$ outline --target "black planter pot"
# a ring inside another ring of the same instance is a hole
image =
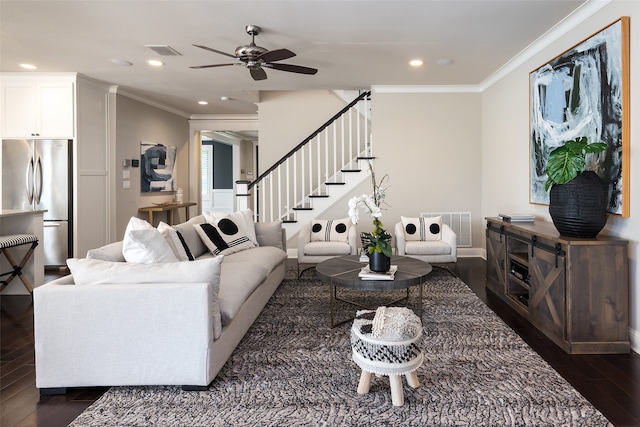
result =
[[[555,226],[561,235],[566,237],[593,238],[600,232],[606,223],[607,201],[607,187],[595,172],[588,171],[582,173],[566,184],[552,186],[550,192],[550,199],[549,212]]]
[[[382,252],[374,252],[369,255],[369,267],[371,271],[375,272],[384,273],[390,270],[391,263],[391,259]]]

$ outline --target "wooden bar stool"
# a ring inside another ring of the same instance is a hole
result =
[[[0,292],[16,277],[19,277],[22,282],[29,292],[33,293],[33,287],[22,271],[22,270],[32,255],[36,246],[38,245],[38,239],[36,235],[30,234],[16,234],[12,235],[0,236],[0,250],[9,262],[12,268],[12,270],[5,273],[1,273],[0,277],[9,275],[8,279],[0,281]],[[8,248],[31,244],[31,246],[19,264],[15,260],[8,250]]]

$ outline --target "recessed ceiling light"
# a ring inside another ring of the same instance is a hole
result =
[[[122,59],[112,59],[111,62],[112,63],[116,65],[125,66],[132,66],[133,64],[132,62]]]
[[[37,66],[31,64],[23,63],[18,65],[21,65],[19,66],[25,69],[34,70],[38,68]]]
[[[445,66],[450,65],[454,62],[452,59],[446,58],[441,58],[443,59],[438,59],[436,62],[437,65],[441,66]]]
[[[203,105],[208,105],[208,102],[206,101],[198,101],[198,104]]]
[[[424,62],[422,60],[418,59],[414,59],[409,62],[409,64],[412,66],[417,67],[423,65]]]
[[[223,101],[228,101],[230,98],[227,96],[221,96],[220,100],[221,99]]]
[[[156,66],[157,67],[162,66],[165,64],[161,61],[157,60],[148,60],[147,63],[152,66]]]

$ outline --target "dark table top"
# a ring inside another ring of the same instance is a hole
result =
[[[403,289],[423,283],[425,278],[433,269],[430,264],[411,257],[401,256],[393,256],[391,259],[391,265],[397,265],[398,269],[394,276],[394,280],[363,280],[358,277],[359,272],[367,263],[359,261],[359,256],[346,256],[333,258],[319,263],[316,267],[316,274],[321,281],[345,288],[361,290],[384,290]]]

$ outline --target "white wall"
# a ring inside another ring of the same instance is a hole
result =
[[[638,268],[638,236],[640,229],[640,192],[637,185],[640,174],[640,157],[637,153],[640,148],[640,122],[634,119],[640,109],[640,56],[636,54],[640,45],[640,27],[634,24],[634,17],[640,21],[640,1],[614,1],[572,29],[558,40],[550,44],[482,93],[482,212],[484,216],[493,216],[500,211],[531,212],[550,222],[548,207],[528,204],[528,159],[528,73],[622,16],[631,16],[630,37],[631,52],[630,59],[631,93],[630,167],[631,215],[628,219],[610,215],[604,233],[630,240],[630,296],[632,345],[636,351],[640,350],[640,280]]]
[[[388,208],[383,214],[383,221],[388,231],[393,235],[393,225],[400,220],[400,216],[417,216],[422,212],[471,212],[473,224],[473,246],[480,246],[484,236],[482,228],[480,186],[481,165],[479,161],[481,153],[480,93],[383,93],[382,88],[374,89],[372,104],[372,136],[376,175],[379,180],[386,172],[390,178],[387,193]],[[364,219],[371,229],[370,217]],[[367,186],[364,192],[371,193],[371,186]]]
[[[266,91],[261,93],[259,107],[259,169],[261,174],[276,162],[344,107],[345,103],[331,91]]]
[[[122,166],[124,159],[140,159],[140,141],[154,142],[177,147],[177,188],[185,188],[185,202],[187,195],[188,179],[189,123],[187,119],[127,97],[118,94],[116,102],[116,204],[117,208],[116,219],[116,236],[118,241],[123,238],[125,228],[131,216],[138,216],[144,219],[148,219],[146,213],[138,213],[139,208],[153,204],[172,201],[174,193],[170,192],[154,193],[140,193],[140,168],[130,167],[126,168]],[[130,170],[130,189],[123,189],[122,170]],[[180,209],[176,214],[175,219],[176,223],[184,221],[185,217],[184,209]],[[164,214],[157,214],[158,219],[166,221]]]

